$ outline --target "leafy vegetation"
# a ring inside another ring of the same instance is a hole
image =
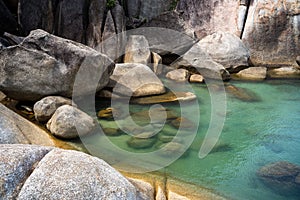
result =
[[[109,9],[113,8],[115,6],[116,2],[116,0],[107,0],[106,7]]]
[[[178,0],[172,0],[172,1],[170,5],[169,11],[175,10],[178,2],[180,1]]]

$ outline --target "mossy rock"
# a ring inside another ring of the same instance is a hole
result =
[[[110,136],[118,136],[122,134],[122,133],[119,129],[111,128],[104,128],[103,131],[105,134],[105,135]]]
[[[157,139],[157,138],[154,137],[145,139],[146,138],[139,138],[134,137],[130,138],[127,142],[128,146],[135,149],[141,149],[150,148],[156,143]]]

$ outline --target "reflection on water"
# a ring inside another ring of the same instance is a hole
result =
[[[193,87],[199,99],[200,105],[201,120],[199,126],[197,135],[190,147],[187,154],[163,170],[168,174],[167,175],[192,183],[204,186],[233,199],[270,199],[274,200],[293,199],[300,199],[300,196],[290,196],[287,194],[279,194],[262,183],[258,178],[256,174],[257,170],[268,163],[280,161],[288,161],[295,164],[300,165],[300,100],[300,81],[293,80],[271,81],[261,83],[231,82],[232,86],[227,91],[232,89],[233,93],[228,95],[226,120],[222,134],[220,139],[215,147],[209,155],[203,159],[198,159],[198,153],[208,127],[210,116],[210,97],[206,88],[202,85],[194,84]],[[167,124],[157,137],[149,149],[151,151],[161,147],[164,142],[168,142],[173,138],[172,133],[177,132],[175,128],[173,118],[166,122]],[[147,150],[139,149],[135,149],[128,146],[128,140],[132,140],[131,136],[124,135],[111,137],[110,138],[113,142],[121,148],[132,151],[139,152],[147,152]],[[147,110],[148,106],[131,105],[130,110],[133,113],[140,112],[136,120],[143,118],[140,111]],[[172,111],[172,115],[179,115],[180,111],[178,104],[166,104],[165,107]],[[101,118],[100,123],[103,127],[116,128],[116,123]],[[185,111],[189,113],[189,120],[193,121],[193,105],[186,105]],[[98,110],[109,107],[109,102],[99,105]],[[245,88],[241,91],[252,91],[245,95],[239,93],[240,88]],[[250,96],[246,95],[250,95],[255,97],[255,101],[249,101]],[[244,97],[248,101],[243,101]]]

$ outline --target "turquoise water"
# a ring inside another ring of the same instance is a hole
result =
[[[229,83],[239,88],[244,88],[256,95],[256,101],[243,101],[228,93],[227,96],[227,106],[226,121],[220,138],[217,144],[219,148],[216,149],[203,159],[199,159],[198,154],[199,150],[208,127],[211,112],[210,97],[206,87],[200,84],[193,84],[192,87],[198,97],[201,116],[197,136],[188,151],[188,156],[179,159],[169,166],[162,170],[170,176],[184,181],[203,186],[212,190],[231,199],[247,199],[251,200],[264,199],[280,200],[287,199],[295,200],[300,198],[299,196],[291,196],[287,194],[282,195],[264,185],[256,176],[256,171],[261,167],[269,163],[279,161],[288,161],[300,165],[300,122],[300,81],[296,80],[279,80],[275,81],[268,81],[260,83],[246,82],[231,82]],[[111,141],[120,146],[121,148],[137,152],[144,152],[148,150],[135,150],[129,147],[126,142],[130,137],[126,135],[122,135],[117,137],[110,137]],[[165,104],[164,106],[172,110],[177,113],[181,113],[178,104]],[[148,106],[131,105],[131,112],[135,112],[148,109]],[[193,119],[194,108],[192,103],[185,106],[185,110]],[[100,109],[109,106],[109,102],[103,103],[97,107]],[[103,125],[111,123],[105,120],[99,120]]]

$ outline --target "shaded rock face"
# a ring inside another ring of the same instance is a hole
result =
[[[98,84],[97,90],[103,89],[108,82],[110,73],[113,68],[113,62],[106,56],[94,50],[79,43],[57,37],[41,30],[35,30],[18,46],[7,48],[0,52],[0,88],[7,96],[17,100],[26,100],[33,101],[38,100],[45,96],[56,94],[66,97],[71,97],[75,78],[79,68],[83,66],[91,76],[88,77],[93,77],[94,71],[100,71],[103,75]],[[82,85],[83,88],[79,88],[79,93],[88,93],[89,89],[85,81]]]
[[[81,199],[107,199],[105,200],[114,199],[136,199],[136,190],[133,185],[118,172],[116,171],[103,161],[99,159],[80,152],[70,151],[55,149],[46,155],[39,163],[33,172],[25,182],[17,198],[21,200],[34,199]]]
[[[23,144],[34,144],[48,146],[55,146],[54,142],[53,141],[47,132],[43,130],[36,125],[17,114],[12,111],[6,107],[4,105],[0,104],[0,122],[0,141],[1,143],[10,144],[22,143]]]
[[[17,22],[12,14],[6,6],[2,0],[0,0],[0,35],[1,35],[5,32],[9,32],[13,33],[17,32]]]
[[[180,0],[177,6],[177,11],[181,13],[184,20],[194,29],[196,34],[198,38],[202,38],[215,32],[220,31],[229,32],[238,36],[239,36],[241,30],[238,29],[238,22],[240,6],[240,2],[235,0],[230,0],[226,1],[220,0],[205,1],[199,0]],[[241,13],[241,17],[244,17],[245,14]],[[224,13],[225,9],[227,11]]]
[[[117,64],[111,77],[110,77],[112,84],[109,85],[114,87],[114,93],[115,92],[126,96],[130,96],[137,97],[142,96],[155,95],[165,93],[165,89],[163,84],[150,68],[147,66],[142,64],[128,63],[123,64]],[[113,83],[117,83],[115,87]]]
[[[48,96],[35,103],[33,109],[36,120],[40,122],[47,122],[52,116],[57,109],[58,108],[63,105],[72,105],[72,100],[58,96]]]
[[[265,184],[273,189],[277,192],[287,195],[292,195],[299,194],[300,188],[300,184],[298,180],[299,178],[300,170],[300,166],[287,162],[283,161],[280,162],[272,163],[265,166],[259,169],[257,173],[258,176]]]
[[[53,135],[57,136],[62,138],[69,139],[75,138],[79,136],[83,136],[88,134],[95,128],[96,124],[93,118],[92,118],[88,115],[80,110],[74,107],[68,105],[64,105],[64,106],[59,107],[55,112],[47,124],[47,127]]]
[[[299,2],[298,0],[284,1],[262,0],[254,0],[250,6],[244,33],[242,37],[245,44],[251,51],[251,61],[256,65],[262,64],[269,65],[294,65],[295,58],[300,50],[299,38],[300,36],[300,15]]]
[[[238,37],[229,33],[221,32],[217,32],[204,38],[198,43],[201,49],[212,57],[213,60],[221,64],[230,72],[237,72],[249,66],[248,61],[250,57],[250,53],[249,51]]]
[[[0,199],[16,199],[26,179],[31,173],[34,167],[51,149],[50,147],[46,147],[19,145],[0,145],[0,175],[1,179],[0,186],[1,190],[0,191]]]

